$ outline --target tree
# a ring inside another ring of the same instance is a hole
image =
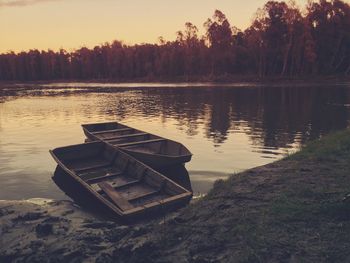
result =
[[[227,19],[225,15],[219,10],[215,10],[213,17],[205,22],[204,26],[206,29],[206,37],[208,42],[211,49],[212,59],[212,74],[219,74],[226,73],[230,63],[232,42],[232,33],[230,24]]]
[[[315,41],[316,51],[318,55],[317,58],[317,68],[318,72],[323,74],[327,73],[346,72],[350,71],[350,34],[349,30],[350,26],[350,6],[344,2],[339,0],[335,0],[329,1],[321,0],[318,2],[309,3],[308,10],[307,20],[311,29],[311,34]]]

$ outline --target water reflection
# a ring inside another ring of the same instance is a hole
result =
[[[40,197],[51,198],[62,198],[60,191],[52,186],[49,178],[55,166],[48,153],[48,149],[64,145],[85,142],[80,126],[81,123],[97,122],[117,120],[130,126],[182,142],[194,153],[193,161],[187,165],[194,192],[206,193],[215,180],[236,172],[273,161],[296,149],[309,140],[317,138],[334,130],[343,129],[349,127],[350,99],[350,85],[344,83],[340,85],[322,85],[300,84],[294,86],[226,84],[218,86],[202,85],[143,85],[138,84],[126,85],[91,85],[77,84],[40,86],[36,85],[0,87],[0,127],[0,177],[2,181],[0,192],[0,199]]]
[[[189,136],[198,135],[201,124],[205,124],[205,137],[212,140],[215,145],[219,146],[225,142],[229,133],[242,130],[250,136],[255,145],[277,148],[285,147],[296,142],[306,142],[332,130],[344,129],[348,126],[349,116],[349,111],[346,106],[350,101],[350,92],[348,86],[335,88],[323,87],[287,87],[233,88],[214,87],[201,89],[195,88],[181,89],[177,88],[155,89],[145,89],[131,92],[119,98],[101,101],[100,114],[114,115],[118,120],[122,121],[132,116],[138,115],[148,118],[161,116],[162,122],[166,122],[169,118],[177,121],[177,125],[183,128]]]

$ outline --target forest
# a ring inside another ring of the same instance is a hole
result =
[[[25,52],[8,52],[0,55],[0,80],[5,81],[71,80],[156,80],[181,78],[186,79],[201,79],[201,77],[226,76],[255,76],[260,78],[271,77],[286,77],[331,76],[335,75],[350,76],[350,5],[342,0],[320,1],[310,1],[302,10],[293,2],[268,1],[263,7],[258,9],[250,26],[243,31],[230,24],[224,13],[218,10],[203,24],[205,31],[205,35],[199,35],[198,27],[190,22],[186,23],[184,29],[176,32],[176,41],[167,41],[160,37],[158,44],[145,44],[127,45],[118,40],[100,45],[90,49],[85,47],[69,52],[63,49],[56,52],[51,50],[44,51],[32,50]]]

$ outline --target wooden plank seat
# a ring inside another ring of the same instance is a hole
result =
[[[116,177],[122,174],[122,172],[115,172],[113,173],[106,173],[105,175],[97,176],[89,178],[86,177],[88,176],[82,177],[84,176],[79,176],[88,183],[91,184],[108,179]]]
[[[141,180],[137,180],[139,179],[131,181],[130,181],[126,183],[119,185],[113,187],[116,189],[121,189],[123,188],[132,186],[141,182]]]
[[[121,209],[125,211],[126,210],[128,210],[134,208],[134,206],[126,199],[117,192],[109,183],[105,182],[102,182],[98,184],[98,185],[107,196]]]
[[[104,168],[109,166],[112,164],[109,162],[101,162],[103,163],[98,163],[93,165],[87,166],[85,166],[73,168],[72,169],[74,172],[79,173],[86,171],[98,169]]]
[[[140,199],[145,198],[149,196],[154,195],[161,193],[164,187],[164,183],[162,183],[160,187],[155,188],[148,185],[136,184],[133,185],[126,189],[119,189],[119,193],[124,196],[127,200],[132,201],[134,201]]]
[[[113,177],[109,178],[107,177],[104,179],[103,180],[104,181],[108,182],[113,188],[118,189],[122,189],[126,187],[134,185],[142,182],[142,179],[138,178],[132,178],[132,179],[124,174],[125,173],[121,173],[120,175]],[[98,185],[98,182],[101,181],[101,180],[97,181],[98,180],[92,180],[87,182],[98,192],[101,193],[101,190]]]
[[[126,183],[118,185],[114,185],[116,184],[112,181],[108,181],[114,189],[118,190],[135,185],[140,183],[140,180],[133,180],[135,181],[130,181]],[[102,189],[98,186],[98,183],[94,182],[92,182],[91,187],[95,189],[99,194],[103,193]]]
[[[130,131],[134,129],[131,128],[123,128],[119,129],[107,130],[101,131],[91,132],[91,134],[96,135],[108,133],[119,132],[126,131]]]
[[[104,138],[105,142],[106,141],[118,140],[123,139],[137,137],[149,135],[146,133],[133,133],[135,134],[130,134],[117,136]]]
[[[146,144],[158,142],[162,142],[167,140],[165,139],[151,139],[153,140],[148,140],[133,142],[128,143],[116,144],[118,147],[125,147],[141,145]]]
[[[148,198],[147,197],[159,194],[160,191],[158,190],[154,190],[152,191],[151,191],[141,194],[130,197],[127,199],[129,202],[136,201],[144,198]]]

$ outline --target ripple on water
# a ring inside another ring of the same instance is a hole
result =
[[[37,197],[56,198],[64,198],[64,194],[54,185],[50,178],[56,166],[47,150],[60,146],[85,142],[80,124],[118,120],[130,126],[181,142],[194,153],[192,161],[186,165],[192,181],[193,190],[197,193],[204,194],[212,187],[214,180],[227,178],[231,174],[274,161],[297,149],[306,142],[319,137],[331,131],[348,127],[350,122],[350,90],[348,84],[336,85],[330,88],[325,86],[313,84],[289,84],[279,88],[276,83],[269,87],[261,83],[249,84],[244,83],[226,84],[194,83],[169,84],[151,83],[142,84],[76,83],[41,84],[20,85],[0,87],[0,181],[0,199],[17,199]],[[327,105],[331,102],[336,106]]]

